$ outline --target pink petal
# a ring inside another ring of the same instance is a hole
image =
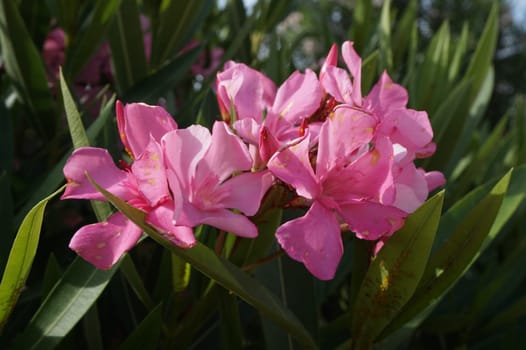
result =
[[[355,104],[359,106],[363,105],[362,104],[361,83],[361,58],[356,52],[353,47],[353,43],[349,41],[345,41],[342,46],[342,55],[345,62],[350,72],[353,77],[353,93],[352,97]]]
[[[90,175],[94,181],[108,191],[124,200],[128,200],[136,196],[131,188],[128,179],[128,173],[116,167],[111,156],[107,150],[99,148],[89,147],[81,147],[74,151],[66,163],[63,170],[64,175],[67,180],[67,187],[61,199],[92,199],[105,201],[105,197],[94,188],[86,177],[86,173]]]
[[[197,165],[202,159],[209,147],[212,138],[208,129],[199,125],[193,125],[187,128],[175,130],[165,135],[161,141],[162,153],[164,154],[166,166],[176,177],[183,192],[189,191],[190,183],[195,174]],[[174,185],[169,176],[169,182],[170,188]],[[173,176],[171,179],[174,180]]]
[[[275,100],[272,107],[272,111],[292,123],[299,123],[303,118],[307,118],[319,108],[322,96],[322,91],[318,79],[313,71],[307,69],[304,75],[296,70],[279,88],[276,94]]]
[[[198,184],[212,176],[217,179],[218,182],[222,182],[231,176],[233,172],[240,171],[249,170],[252,164],[252,160],[247,147],[238,136],[232,133],[226,123],[218,121],[214,123],[211,142],[209,147],[202,160],[199,164],[196,171],[196,183]]]
[[[139,190],[143,196],[147,199],[151,207],[155,206],[171,197],[168,189],[168,185],[160,146],[152,137],[149,144],[144,150],[136,161],[132,165],[132,172],[136,177]]]
[[[280,146],[279,142],[276,139],[266,126],[263,126],[260,131],[259,140],[259,155],[262,161],[266,164],[273,155],[279,150]]]
[[[260,124],[255,120],[251,118],[245,118],[247,119],[242,119],[234,122],[234,128],[239,136],[245,140],[246,142],[254,145],[258,145],[258,141],[260,129]]]
[[[70,242],[69,247],[85,260],[100,269],[108,269],[116,263],[122,255],[133,247],[137,242],[141,234],[142,230],[120,213],[115,213],[104,222],[88,225],[81,228],[77,231]]]
[[[409,109],[395,109],[386,113],[384,121],[382,124],[386,124],[389,126],[390,132],[383,132],[387,136],[391,138],[394,143],[399,143],[412,152],[418,152],[423,149],[432,141],[433,135],[433,131],[426,112]],[[382,131],[385,129],[382,125]]]
[[[338,61],[338,46],[335,44],[333,44],[330,49],[326,58],[320,70],[320,81],[322,81],[327,70],[327,67],[332,66],[336,66]]]
[[[324,182],[324,192],[332,193],[333,197],[337,198],[341,201],[345,201],[345,191],[338,191],[337,182],[348,184],[348,191],[355,195],[358,194],[366,198],[381,199],[385,190],[388,191],[393,184],[393,180],[391,171],[393,160],[392,154],[393,150],[391,145],[387,139],[378,139],[375,144],[373,149],[364,154],[354,162],[341,171],[334,174]],[[330,184],[331,191],[328,190]]]
[[[197,243],[192,228],[185,226],[176,226],[174,223],[173,201],[168,201],[154,208],[146,214],[146,222],[155,228],[167,239],[174,244],[182,248],[191,248]]]
[[[319,194],[321,189],[313,170],[309,160],[309,134],[301,142],[286,148],[272,156],[267,165],[269,170],[278,178],[295,188],[298,195],[311,199],[316,198]]]
[[[142,103],[131,103],[122,107],[121,101],[117,101],[117,107],[116,105],[118,128],[123,143],[133,158],[137,158],[143,151],[149,143],[151,134],[155,140],[159,142],[163,135],[170,131],[177,129],[177,125],[169,113],[162,106],[152,106]]]
[[[377,203],[365,201],[364,202],[350,203],[340,205],[340,214],[351,230],[355,233],[358,238],[369,240],[377,240],[389,236],[402,227],[407,213],[397,208],[391,206],[387,206]]]
[[[227,193],[227,196],[221,202],[225,208],[237,209],[249,216],[255,215],[259,209],[261,201],[263,197],[272,184],[273,180],[272,174],[268,171],[258,171],[260,172],[248,173],[244,173],[237,175],[220,185],[221,189]]]
[[[395,199],[392,205],[408,213],[412,213],[413,212],[424,203],[428,195],[428,186],[425,177],[424,171],[421,169],[416,169],[412,161],[402,168],[399,173],[395,175],[394,179],[395,185]]]
[[[374,130],[376,122],[374,117],[359,110],[344,105],[335,109],[333,117],[327,119],[323,124],[320,131],[319,138],[318,152],[316,166],[316,173],[319,178],[323,178],[330,169],[338,165],[345,166],[351,161],[352,157],[358,149],[372,140]]]
[[[216,87],[218,94],[218,100],[220,100],[220,105],[230,113],[231,103],[234,105],[238,119],[252,118],[261,123],[264,111],[272,105],[276,92],[276,88],[273,82],[263,74],[249,67],[244,64],[231,62],[225,70],[217,74],[216,81]]]
[[[258,233],[257,228],[246,216],[235,213],[227,209],[218,209],[209,211],[201,210],[197,210],[192,214],[192,218],[194,221],[194,226],[201,224],[206,224],[236,235],[242,237],[252,238],[256,237]]]
[[[444,176],[441,172],[437,171],[431,171],[425,173],[425,179],[427,183],[428,189],[429,193],[430,192],[445,184],[446,180]]]
[[[276,232],[276,237],[280,245],[292,259],[302,262],[313,275],[322,280],[329,280],[333,278],[343,254],[343,247],[339,225],[333,213],[315,201],[305,216],[287,222],[279,227]]]
[[[378,114],[382,115],[386,113],[390,110],[401,109],[405,109],[408,102],[408,94],[406,89],[402,86],[393,82],[385,70],[379,80],[373,87],[370,92],[365,101],[366,108],[376,111]]]
[[[325,73],[320,78],[320,82],[326,92],[332,96],[333,96],[336,101],[342,103],[352,103],[352,97],[353,87],[349,75],[347,71],[341,68],[334,66],[329,66],[325,68]]]

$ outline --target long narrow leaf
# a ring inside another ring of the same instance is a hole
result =
[[[476,207],[463,217],[464,219],[456,228],[446,242],[432,256],[427,266],[421,281],[415,293],[407,305],[385,331],[383,335],[387,335],[423,311],[434,306],[468,269],[478,256],[496,218],[502,203],[510,181],[512,171],[510,171],[495,185],[491,191]]]
[[[115,272],[118,268],[119,263],[109,270],[99,270],[78,257],[77,257],[64,274],[37,311],[24,331],[16,340],[13,349],[27,350],[32,349],[51,349],[57,346],[60,342],[84,316],[100,295]]]
[[[37,129],[48,139],[54,136],[58,123],[58,116],[47,82],[46,73],[42,59],[27,29],[13,0],[0,0],[0,42],[2,57],[6,71],[24,101],[33,113],[33,121]]]
[[[364,278],[355,303],[352,328],[353,349],[369,349],[375,339],[389,322],[395,317],[398,312],[411,298],[424,272],[425,265],[430,253],[435,234],[437,230],[442,207],[444,193],[443,191],[433,197],[408,218],[403,228],[391,237],[373,260]]]
[[[0,286],[0,332],[5,324],[18,299],[19,296],[22,291],[34,259],[38,245],[43,217],[45,208],[48,202],[55,196],[62,191],[64,187],[61,188],[39,202],[26,216],[19,229],[10,253]]]
[[[217,255],[207,247],[199,242],[191,249],[182,249],[170,243],[164,236],[145,223],[143,212],[129,205],[105,190],[89,178],[92,183],[112,204],[156,241],[191,263],[194,267],[225,288],[238,296],[254,307],[264,315],[274,321],[285,329],[293,336],[306,348],[316,348],[315,342],[295,316],[278,301],[276,297],[272,294],[260,283],[223,258]]]
[[[135,0],[126,0],[121,3],[119,10],[116,13],[108,35],[112,55],[111,57],[115,71],[115,78],[120,90],[125,91],[147,75],[147,68],[146,55],[144,43],[144,34],[141,27],[140,17],[138,6]]]

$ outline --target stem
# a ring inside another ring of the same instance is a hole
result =
[[[284,255],[285,251],[281,249],[259,260],[252,264],[247,265],[243,267],[242,268],[243,271],[248,272],[253,270],[260,266]]]
[[[217,237],[215,247],[215,251],[216,255],[220,256],[223,250],[225,241],[226,234],[225,231],[221,230],[220,230]]]

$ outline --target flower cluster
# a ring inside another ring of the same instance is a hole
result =
[[[333,278],[343,253],[341,230],[342,223],[359,238],[383,242],[403,225],[405,218],[425,201],[430,191],[445,183],[440,172],[427,172],[415,166],[414,159],[427,157],[434,153],[433,133],[426,113],[407,108],[408,92],[384,73],[365,98],[361,92],[361,59],[354,50],[351,41],[342,44],[342,56],[348,70],[338,67],[338,46],[332,47],[318,75],[312,71],[294,72],[279,88],[263,74],[241,63],[229,62],[217,75],[215,87],[223,121],[214,123],[212,133],[197,124],[181,130],[162,107],[139,104],[117,105],[117,121],[122,141],[133,162],[116,167],[106,150],[95,148],[81,148],[75,151],[63,170],[69,184],[62,198],[104,199],[85,177],[86,172],[100,185],[145,213],[147,223],[164,233],[178,246],[189,248],[196,243],[191,227],[206,224],[243,237],[254,238],[259,232],[249,217],[256,214],[267,190],[273,185],[287,187],[292,198],[287,205],[307,208],[305,215],[282,224],[276,231],[277,241],[290,257],[303,263],[313,275],[324,280]],[[109,267],[137,242],[142,231],[121,214],[116,212],[105,222],[84,226],[74,236],[69,247],[100,269]]]

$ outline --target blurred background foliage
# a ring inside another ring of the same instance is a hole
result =
[[[77,104],[90,144],[108,148],[117,160],[122,156],[113,115],[113,99],[164,105],[182,128],[195,122],[208,125],[220,117],[213,90],[214,73],[229,59],[244,62],[263,72],[279,84],[296,69],[318,69],[331,44],[351,40],[364,60],[362,89],[366,94],[384,69],[409,90],[410,107],[429,111],[439,151],[423,165],[429,170],[443,170],[448,180],[442,219],[433,250],[437,249],[468,215],[486,215],[478,205],[510,167],[516,167],[503,203],[507,208],[473,250],[474,264],[466,262],[446,295],[424,310],[405,310],[409,321],[395,318],[377,340],[377,349],[511,349],[526,341],[525,217],[526,170],[526,33],[524,8],[507,1],[402,0],[384,1],[303,0],[293,1],[265,0],[182,1],[162,0],[0,0],[1,79],[0,84],[0,218],[3,228],[0,238],[0,271],[4,270],[17,230],[30,209],[64,182],[61,170],[73,147],[63,105],[67,97],[60,91],[59,66]],[[146,239],[114,269],[102,272],[81,263],[67,247],[71,234],[79,227],[96,219],[90,206],[82,202],[53,200],[48,205],[33,266],[0,338],[0,348],[85,349],[187,348],[262,349],[301,348],[284,327],[269,321],[250,306],[211,283],[208,278],[191,268],[175,255]],[[353,307],[357,292],[350,266],[358,261],[361,242],[348,240],[344,260],[336,278],[327,284],[315,280],[298,264],[285,257],[256,269],[255,275],[294,313],[321,349],[347,348]],[[201,231],[205,244],[214,247],[215,240]],[[49,325],[41,335],[34,330],[43,324]]]

